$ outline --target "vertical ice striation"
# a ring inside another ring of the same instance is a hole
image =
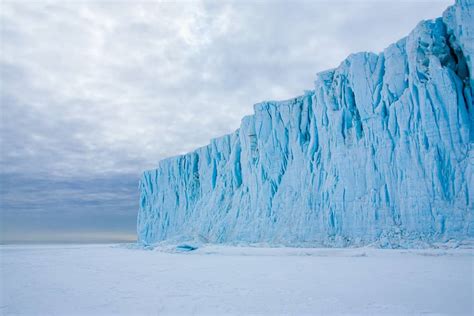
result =
[[[259,103],[254,106],[255,114],[243,118],[240,128],[232,134],[211,140],[210,144],[188,154],[163,160],[156,169],[144,172],[140,185],[141,194],[138,218],[138,241],[148,244],[167,239],[180,240],[199,238],[212,242],[262,242],[286,244],[360,245],[378,241],[381,245],[422,240],[433,241],[472,239],[474,235],[474,149],[473,67],[474,39],[474,2],[461,0],[446,10],[442,18],[422,22],[406,37],[388,47],[381,54],[361,53],[350,55],[338,68],[318,73],[313,90],[291,100]]]

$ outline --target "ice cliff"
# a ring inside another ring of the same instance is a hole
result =
[[[211,242],[264,242],[274,244],[300,245],[304,244],[349,246],[377,242],[383,246],[420,241],[464,240],[474,238],[474,113],[473,98],[474,2],[460,0],[445,11],[442,18],[420,22],[408,36],[391,45],[379,54],[363,52],[351,55],[336,68],[317,74],[313,90],[291,100],[259,103],[254,106],[254,115],[244,117],[238,130],[231,134],[211,140],[210,144],[185,155],[162,160],[156,169],[144,172],[140,185],[141,194],[137,228],[139,242],[150,244],[164,240],[188,240],[196,238]]]

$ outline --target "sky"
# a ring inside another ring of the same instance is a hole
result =
[[[387,46],[408,34],[421,19],[437,18],[452,1],[278,1],[72,1],[17,1],[1,0],[0,9],[0,242],[93,242],[134,240],[138,207],[138,182],[142,171],[154,168],[161,159],[187,152],[208,143],[209,139],[232,132],[239,127],[241,118],[252,113],[254,104],[264,100],[280,100],[297,96],[312,88],[316,73],[336,67],[351,53],[362,51],[381,52]]]

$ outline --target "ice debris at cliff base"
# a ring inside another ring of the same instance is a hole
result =
[[[264,242],[270,244],[344,246],[378,243],[387,247],[398,245],[408,247],[420,242],[474,239],[474,132],[473,79],[474,23],[474,1],[460,0],[446,10],[441,19],[420,22],[408,36],[391,45],[380,54],[368,53],[353,53],[336,68],[317,74],[314,89],[292,100],[262,102],[254,106],[255,114],[243,118],[240,128],[231,134],[211,140],[210,144],[185,155],[169,158],[160,162],[157,169],[144,172],[140,185],[140,207],[137,226],[139,242],[149,245],[164,240],[186,241],[197,238],[213,243],[241,243]]]

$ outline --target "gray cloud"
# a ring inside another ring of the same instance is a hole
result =
[[[336,66],[350,53],[363,50],[379,51],[408,33],[420,20],[439,16],[451,1],[348,1],[344,2],[284,1],[127,2],[123,1],[47,1],[41,2],[3,1],[0,9],[1,29],[1,131],[0,172],[9,189],[2,191],[2,214],[15,214],[57,210],[67,208],[87,217],[101,209],[112,218],[113,214],[127,210],[132,218],[136,212],[134,194],[140,171],[154,167],[160,159],[185,152],[208,143],[209,139],[238,129],[241,117],[251,113],[253,104],[266,99],[285,99],[301,94],[304,89],[311,89],[315,73]],[[110,178],[106,191],[101,191],[94,183],[100,183]],[[66,188],[75,183],[90,183],[84,188]],[[87,201],[98,201],[99,207],[93,206]],[[129,179],[125,182],[115,181],[121,177]]]

